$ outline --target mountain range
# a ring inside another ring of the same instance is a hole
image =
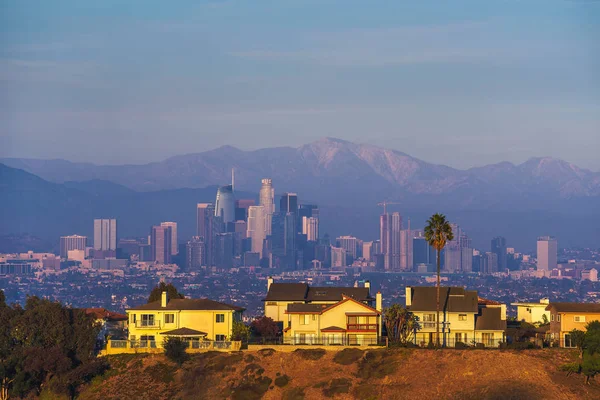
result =
[[[598,243],[600,228],[586,225],[600,217],[600,173],[583,169],[564,161],[551,158],[533,158],[519,165],[506,162],[463,170],[425,162],[401,152],[364,144],[357,144],[337,139],[326,138],[296,148],[282,147],[245,151],[229,146],[200,153],[177,156],[144,165],[99,165],[58,160],[0,158],[1,216],[0,233],[35,233],[49,239],[53,236],[78,232],[90,234],[92,218],[115,216],[121,220],[120,231],[122,235],[145,235],[152,224],[166,220],[180,221],[182,235],[192,235],[195,229],[195,202],[213,201],[217,185],[228,184],[234,167],[237,196],[255,198],[262,178],[271,177],[277,193],[289,191],[298,193],[300,202],[317,202],[322,210],[322,231],[334,235],[351,233],[366,240],[378,237],[377,225],[378,201],[387,200],[400,203],[392,208],[413,219],[413,227],[420,226],[431,213],[441,211],[464,226],[477,243],[487,244],[492,236],[503,235],[516,238],[520,244],[535,243],[535,235],[554,234],[571,244]]]

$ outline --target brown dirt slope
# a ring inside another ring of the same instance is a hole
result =
[[[244,400],[263,399],[267,400],[342,399],[600,399],[600,379],[585,386],[581,375],[566,376],[558,367],[577,358],[575,353],[558,349],[511,351],[481,350],[436,350],[403,349],[362,351],[357,349],[329,352],[308,349],[290,353],[265,350],[253,352],[225,353],[207,353],[195,355],[180,368],[161,355],[135,355],[113,356],[109,358],[112,369],[83,389],[79,399],[222,399]]]

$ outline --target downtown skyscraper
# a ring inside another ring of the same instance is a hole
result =
[[[177,255],[179,251],[178,248],[177,224],[176,222],[175,222],[161,222],[160,226],[165,227],[170,227],[171,229],[171,255]]]
[[[116,251],[117,247],[117,224],[116,219],[94,219],[94,250],[107,251]]]
[[[558,250],[557,241],[555,237],[549,236],[538,237],[537,244],[537,270],[551,271],[557,267],[557,254]]]
[[[151,230],[151,253],[153,261],[154,261],[160,264],[169,264],[171,261],[171,248],[172,250],[171,241],[171,226],[153,226]]]
[[[272,215],[275,211],[274,196],[274,189],[272,185],[272,179],[268,178],[264,178],[261,182],[262,184],[261,188],[259,192],[259,206],[263,207],[262,211],[264,218],[265,229],[266,235],[270,235],[272,227]]]
[[[507,252],[506,239],[503,237],[494,237],[491,242],[491,252],[496,254],[497,258],[498,270],[504,272],[507,268]]]
[[[233,185],[226,185],[218,188],[216,197],[215,208],[215,216],[222,218],[222,223],[226,225],[235,221],[236,220],[235,211],[235,198],[233,189]]]
[[[214,266],[215,259],[214,238],[219,231],[219,218],[215,216],[215,206],[211,203],[197,203],[197,236],[201,238],[204,244],[204,261],[206,266]]]
[[[386,212],[380,216],[380,237],[381,253],[384,258],[384,269],[387,271],[396,271],[400,270],[400,233],[402,229],[402,219],[399,212],[395,212],[391,214]]]
[[[264,241],[267,235],[265,221],[265,208],[262,206],[250,206],[248,209],[247,236],[251,241],[251,252],[258,253],[261,259],[263,256],[263,249]]]

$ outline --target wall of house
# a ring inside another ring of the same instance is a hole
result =
[[[563,332],[569,332],[574,329],[585,331],[588,323],[592,321],[600,321],[600,313],[560,313],[561,317],[560,326],[560,330]],[[574,317],[580,317],[580,321],[576,322]],[[586,320],[581,321],[582,316]],[[555,316],[555,323],[556,321],[556,314]]]
[[[543,315],[546,315],[547,320],[550,321],[550,312],[545,310],[548,304],[542,304],[538,305],[517,306],[517,317],[519,321],[524,321],[531,324],[543,321]]]

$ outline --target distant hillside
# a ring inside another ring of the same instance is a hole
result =
[[[57,250],[60,235],[78,234],[92,236],[93,218],[117,217],[120,237],[147,235],[151,225],[164,221],[178,222],[178,232],[181,240],[191,237],[196,232],[196,202],[215,202],[216,186],[193,189],[186,188],[145,192],[138,192],[113,182],[99,180],[59,183],[49,182],[25,171],[0,164],[0,235],[32,235],[41,239],[34,247],[39,250]],[[547,203],[541,202],[539,208],[506,210],[454,207],[443,199],[452,199],[451,194],[437,197],[423,197],[419,204],[390,206],[390,209],[402,211],[405,227],[410,216],[412,229],[422,228],[427,218],[434,212],[445,212],[451,221],[459,223],[472,239],[475,246],[487,250],[492,237],[502,235],[508,238],[508,244],[525,251],[534,249],[537,235],[557,235],[560,246],[596,246],[600,241],[600,206],[597,198],[585,197],[562,200],[569,210],[557,211],[547,208]],[[378,221],[381,210],[374,199],[370,202],[345,201],[353,196],[339,195],[336,204],[320,203],[320,234],[329,233],[332,238],[345,234],[351,234],[365,240],[373,240],[379,237]],[[237,198],[256,198],[256,193],[237,191]],[[7,251],[14,240],[5,240],[0,236],[0,246]],[[299,192],[300,202],[315,201]],[[54,244],[46,249],[38,246],[45,242]],[[326,184],[313,190],[328,189]]]
[[[102,399],[203,399],[264,400],[343,399],[479,399],[525,399],[580,400],[600,398],[600,384],[584,385],[582,377],[577,375],[567,377],[557,367],[576,358],[575,352],[553,349],[521,351],[471,350],[448,350],[440,351],[413,349],[361,351],[357,349],[323,352],[309,348],[290,353],[265,350],[234,353],[208,353],[197,355],[180,368],[169,362],[161,355],[146,356],[140,355],[111,356],[109,360],[113,368],[102,377],[96,378],[78,397],[83,400]]]

